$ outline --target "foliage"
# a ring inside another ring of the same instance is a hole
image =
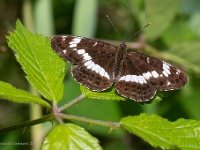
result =
[[[9,38],[8,36],[9,43],[8,43],[10,47],[14,50],[16,58],[23,68],[23,69],[27,75],[27,78],[30,83],[47,99],[51,101],[60,101],[62,97],[63,91],[63,86],[62,82],[64,78],[65,68],[65,63],[61,60],[59,58],[51,49],[50,44],[49,46],[50,41],[48,38],[44,38],[39,35],[33,35],[29,32],[21,25],[19,21],[17,21],[17,24],[16,29],[12,34],[11,32]],[[45,59],[45,56],[48,56],[49,59]],[[53,78],[54,80],[51,79]]]

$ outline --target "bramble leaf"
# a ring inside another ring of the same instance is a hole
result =
[[[177,121],[173,122],[168,121],[168,120],[156,115],[152,115],[142,114],[138,116],[132,116],[126,117],[121,120],[121,127],[122,127],[131,133],[132,133],[140,137],[155,147],[160,147],[163,149],[178,149],[185,150],[200,149],[200,121],[193,120],[179,119]]]
[[[28,81],[47,99],[50,101],[59,101],[62,99],[63,95],[63,90],[64,88],[63,81],[65,73],[65,62],[56,55],[53,51],[50,46],[50,42],[49,38],[39,35],[30,33],[21,23],[18,19],[16,25],[16,30],[10,33],[10,36],[7,37],[8,41],[8,45],[13,49],[18,62],[20,63],[27,76]]]
[[[10,100],[14,102],[25,103],[31,102],[32,103],[36,103],[45,107],[50,108],[52,107],[44,100],[25,91],[17,89],[9,84],[4,82],[0,81],[0,98],[2,98]]]
[[[73,124],[66,124],[64,125],[57,125],[46,137],[41,148],[41,150],[53,150],[57,149],[76,150],[100,150],[102,149],[97,139],[90,135],[85,129],[80,127]]]

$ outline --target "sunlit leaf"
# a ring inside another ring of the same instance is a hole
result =
[[[41,150],[53,150],[57,149],[62,150],[60,149],[67,150],[100,150],[102,149],[97,139],[90,135],[85,129],[80,127],[73,124],[66,124],[64,125],[58,125],[46,136],[41,148]]]
[[[10,33],[10,36],[7,37],[9,46],[14,50],[17,60],[21,65],[27,76],[28,81],[47,99],[51,101],[54,100],[54,101],[58,101],[62,99],[64,86],[63,85],[63,81],[65,73],[65,62],[56,55],[53,51],[50,46],[50,40],[46,37],[44,37],[40,35],[30,33],[21,23],[19,20],[16,23],[16,29],[15,31]]]
[[[200,149],[200,121],[193,120],[179,119],[177,121],[173,122],[168,121],[168,120],[163,118],[156,115],[152,115],[142,114],[138,116],[132,116],[126,117],[121,120],[121,127],[122,127],[132,133],[140,137],[155,147],[159,147],[163,149],[178,149],[185,150]]]

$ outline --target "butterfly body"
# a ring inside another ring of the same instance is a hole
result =
[[[114,84],[115,88],[119,94],[127,98],[132,99],[139,102],[147,101],[151,99],[155,96],[157,90],[166,91],[179,89],[184,86],[188,83],[188,78],[186,74],[176,67],[171,65],[166,62],[151,56],[146,55],[135,51],[128,52],[125,42],[121,43],[118,48],[108,43],[100,41],[78,36],[64,35],[57,35],[52,37],[51,41],[51,45],[55,52],[65,60],[72,64],[72,74],[75,80],[80,83],[84,86],[93,91],[97,91],[101,92],[109,88]]]

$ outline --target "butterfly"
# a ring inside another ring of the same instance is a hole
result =
[[[93,39],[83,37],[79,36],[65,35],[56,35],[51,38],[51,46],[54,51],[63,59],[68,62],[72,64],[72,74],[75,80],[92,91],[96,91],[100,92],[110,88],[114,86],[119,95],[138,102],[143,102],[148,101],[154,97],[157,90],[164,91],[177,90],[184,86],[188,83],[188,78],[186,74],[178,68],[168,63],[157,58],[140,53],[136,51],[127,51],[127,47],[124,41],[117,47],[111,44],[101,41]]]

